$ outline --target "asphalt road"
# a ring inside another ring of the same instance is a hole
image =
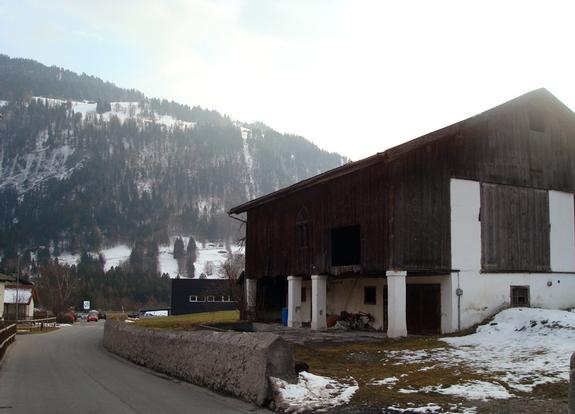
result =
[[[240,401],[215,394],[205,389],[165,377],[130,363],[106,351],[102,345],[103,321],[96,323],[80,323],[49,333],[17,336],[15,343],[11,345],[0,366],[0,414],[49,414],[128,413],[132,414],[193,413],[227,413],[268,412]]]

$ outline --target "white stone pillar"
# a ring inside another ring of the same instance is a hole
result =
[[[296,328],[301,327],[302,317],[301,300],[302,278],[295,276],[287,276],[288,284],[288,327],[294,327]]]
[[[245,285],[246,293],[245,291],[246,303],[246,311],[255,311],[256,305],[257,282],[257,279],[245,278]]]
[[[393,271],[386,271],[388,291],[388,329],[387,334],[389,338],[395,338],[405,336],[407,336],[406,309],[406,271]]]
[[[311,330],[323,330],[327,329],[326,314],[326,310],[327,280],[327,276],[323,275],[311,275],[312,283],[312,313]]]

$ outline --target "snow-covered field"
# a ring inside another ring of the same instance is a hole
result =
[[[161,115],[157,113],[151,113],[147,112],[144,114],[139,102],[110,102],[111,110],[100,115],[104,121],[108,121],[114,116],[123,122],[128,118],[137,119],[149,123],[153,122],[170,128],[176,126],[183,128],[193,128],[196,123],[179,120],[169,115]],[[96,110],[97,106],[96,102],[83,100],[85,101],[70,101],[71,105],[71,110],[75,113],[80,113],[86,119],[93,118],[99,115]],[[39,97],[33,97],[33,99],[43,102],[48,102],[49,105],[59,105],[66,104],[68,101],[62,99]]]
[[[223,244],[208,242],[204,244],[196,242],[197,252],[197,258],[195,264],[195,277],[199,277],[203,272],[207,278],[219,278],[219,267],[227,260],[228,254]],[[171,238],[170,245],[159,245],[159,250],[158,261],[160,273],[166,273],[172,278],[184,275],[179,271],[177,261],[173,256],[173,249],[175,238]],[[105,257],[105,271],[117,266],[123,262],[128,260],[131,252],[131,247],[121,244],[99,251]],[[65,252],[58,256],[59,262],[70,265],[77,264],[80,258],[80,254],[72,254]],[[243,254],[243,247],[232,244],[230,247],[233,254]],[[186,248],[189,241],[189,237],[182,237]],[[95,255],[99,252],[91,252]]]
[[[104,249],[99,252],[90,252],[94,255],[101,253],[105,259],[104,271],[107,271],[114,267],[118,266],[129,258],[131,251],[131,247],[121,244],[108,248]],[[58,261],[63,264],[72,265],[77,265],[80,259],[80,254],[72,254],[68,252],[65,252],[58,256]]]
[[[199,277],[203,273],[209,279],[216,279],[220,277],[218,270],[223,263],[228,259],[228,252],[222,243],[216,243],[212,242],[200,243],[196,241],[197,257],[195,264],[195,278]],[[171,238],[170,245],[162,245],[159,249],[159,265],[161,273],[168,273],[172,279],[179,275],[177,260],[173,256],[173,249],[175,238]],[[230,247],[233,254],[242,254],[244,250],[242,246],[232,244]],[[187,248],[189,237],[182,237],[185,247]]]

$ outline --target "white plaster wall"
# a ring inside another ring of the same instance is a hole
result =
[[[451,179],[450,183],[451,233],[451,244],[452,268],[462,271],[469,270],[481,269],[481,223],[479,219],[480,209],[480,183],[473,181],[457,179]]]
[[[2,282],[0,282],[0,319],[4,318],[3,317],[4,305],[4,283]]]
[[[344,310],[350,312],[358,312],[360,311],[367,312],[373,315],[375,320],[372,326],[376,329],[382,329],[383,325],[383,289],[386,284],[384,276],[380,278],[364,278],[340,279],[328,278],[327,305],[327,311],[328,315],[339,314]],[[364,286],[375,286],[377,292],[375,305],[368,305],[364,304]]]
[[[30,318],[32,319],[34,315],[34,300],[32,297],[30,300],[30,304],[28,305],[26,305],[26,317]]]
[[[541,274],[496,273],[492,274],[475,272],[462,272],[459,276],[463,294],[461,298],[461,326],[463,330],[477,323],[510,305],[510,286],[530,286],[530,303],[532,307],[537,307],[553,309],[565,309],[575,307],[575,274],[539,273]],[[549,281],[552,286],[547,286]]]
[[[464,290],[461,299],[461,329],[468,328],[510,305],[510,286],[530,286],[530,304],[534,307],[561,309],[575,307],[575,226],[573,194],[549,191],[551,265],[552,271],[569,272],[574,273],[481,273],[481,224],[478,219],[480,210],[480,183],[467,180],[451,179],[450,185],[451,197],[451,242],[452,268],[460,271],[450,275],[450,282],[442,286],[442,331],[448,332],[457,330],[458,311],[456,291],[458,284]],[[443,315],[451,311],[451,315]]]
[[[574,203],[573,194],[555,191],[549,191],[550,239],[551,254],[550,259],[552,271],[565,272],[575,272],[575,228]]]

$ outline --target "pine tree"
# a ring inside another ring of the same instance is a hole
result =
[[[177,237],[174,243],[173,257],[176,259],[180,259],[185,257],[184,243],[181,237]]]
[[[193,262],[194,264],[197,259],[197,248],[195,240],[193,236],[190,236],[189,241],[187,247],[187,255],[190,260],[191,258],[192,264]]]

